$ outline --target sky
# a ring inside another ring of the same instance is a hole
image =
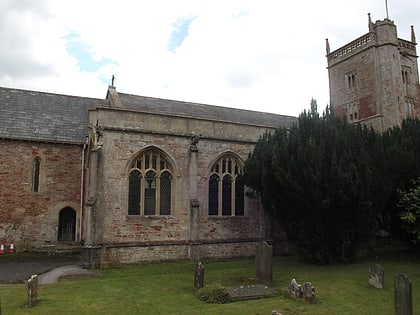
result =
[[[327,37],[332,51],[368,32],[368,12],[374,21],[382,20],[388,16],[397,25],[399,38],[410,40],[410,26],[413,25],[420,39],[420,0],[387,0],[360,0],[169,0],[59,0],[0,0],[0,86],[104,99],[113,74],[115,78],[114,84],[118,92],[296,116],[310,107],[311,99],[317,99],[318,108],[325,108],[329,102],[328,78],[325,43]]]

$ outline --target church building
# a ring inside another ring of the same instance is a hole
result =
[[[337,115],[344,117],[351,123],[361,123],[372,127],[376,130],[382,132],[396,125],[401,125],[402,120],[409,117],[420,117],[420,94],[419,75],[416,48],[416,39],[413,25],[411,29],[411,40],[406,40],[398,38],[396,26],[393,21],[387,18],[373,23],[369,13],[368,18],[368,33],[333,51],[330,51],[330,45],[327,38],[326,50],[328,66],[330,97],[330,104]]]
[[[6,247],[13,244],[17,250],[55,248],[62,245],[79,246],[83,249],[86,265],[206,258],[227,258],[255,255],[255,245],[262,240],[281,239],[282,232],[271,227],[272,223],[255,194],[245,186],[242,178],[244,163],[261,135],[281,127],[289,128],[298,121],[295,117],[120,93],[111,84],[104,99],[99,99],[0,87],[0,243]],[[420,117],[420,89],[414,28],[409,41],[398,38],[395,24],[389,19],[372,23],[369,15],[369,32],[332,52],[327,39],[327,54],[331,104],[337,114],[347,118],[349,122],[366,124],[381,132],[402,122],[405,117]]]
[[[6,245],[12,243],[18,250],[50,248],[61,244],[83,245],[88,263],[126,263],[208,257],[221,258],[253,255],[257,243],[270,237],[269,223],[258,199],[247,190],[242,179],[244,162],[260,136],[281,126],[289,127],[297,121],[295,117],[118,93],[111,85],[104,100],[7,88],[0,88],[0,242]]]

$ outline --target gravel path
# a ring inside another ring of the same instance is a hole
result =
[[[22,283],[29,279],[31,276],[36,274],[40,276],[40,284],[45,284],[58,281],[60,277],[72,275],[92,275],[97,273],[79,267],[80,261],[78,257],[49,257],[23,258],[16,258],[11,256],[9,257],[1,257],[0,262],[0,283]]]

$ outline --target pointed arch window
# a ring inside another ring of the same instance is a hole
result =
[[[128,215],[170,215],[172,210],[172,198],[173,184],[172,167],[163,153],[156,149],[148,149],[138,155],[131,164],[128,179]]]
[[[33,161],[33,183],[32,188],[33,186],[33,192],[39,192],[40,190],[40,175],[41,161],[40,157],[35,157]]]
[[[234,216],[244,216],[244,184],[242,178],[242,163],[237,157],[232,154],[227,154],[222,157],[213,165],[209,179],[208,186],[208,196],[209,200],[208,207],[208,214],[211,215]]]

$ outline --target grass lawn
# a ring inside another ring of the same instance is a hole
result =
[[[209,304],[199,300],[193,287],[194,267],[190,261],[112,267],[101,270],[102,274],[101,278],[73,279],[39,287],[39,303],[34,307],[29,309],[26,305],[26,288],[24,284],[12,285],[6,284],[0,285],[1,314],[78,314],[245,314],[270,314],[274,309],[285,315],[295,314],[332,315],[355,315],[394,314],[394,304],[393,289],[394,275],[401,272],[407,274],[412,282],[413,294],[413,314],[420,314],[420,256],[399,252],[394,252],[386,256],[364,260],[349,264],[326,266],[311,265],[298,262],[294,257],[275,257],[273,261],[274,287],[280,292],[280,296],[255,300],[236,302],[225,304]],[[203,261],[205,269],[205,285],[234,285],[255,283],[255,262],[252,258],[221,261]],[[312,304],[290,298],[286,289],[293,277],[300,283],[310,281],[316,287],[316,302]],[[385,271],[385,289],[381,290],[369,286],[368,281],[369,262],[381,264]]]

